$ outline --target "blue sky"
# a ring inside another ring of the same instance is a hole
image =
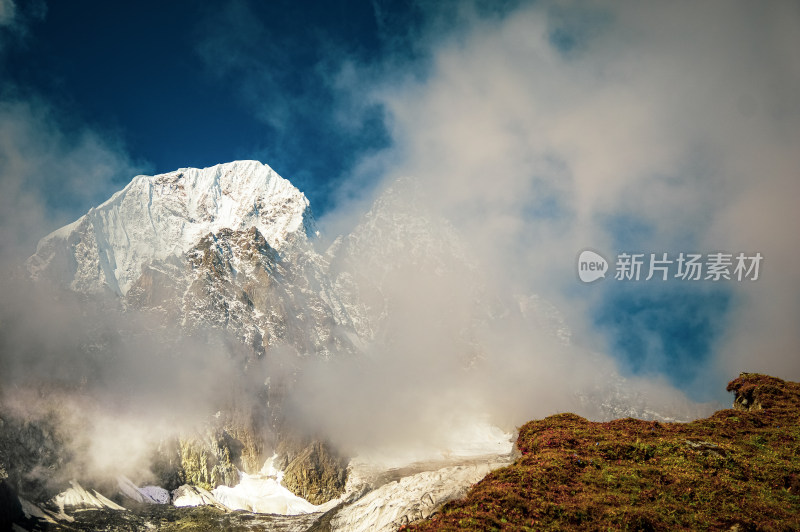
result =
[[[94,1],[68,3],[38,1],[14,3],[13,22],[4,30],[2,92],[9,99],[32,96],[45,102],[63,129],[87,126],[118,143],[136,167],[153,174],[187,166],[203,167],[235,159],[260,159],[288,177],[309,196],[318,215],[330,208],[334,192],[362,157],[391,145],[381,105],[366,105],[341,84],[345,66],[357,65],[366,82],[394,67],[424,77],[430,52],[424,45],[430,33],[448,33],[457,30],[458,2],[355,2],[342,0],[329,2],[255,2],[244,0],[205,2],[140,2],[126,6]],[[477,2],[474,11],[488,15],[507,12],[512,2]]]
[[[136,175],[256,158],[270,165],[306,193],[322,223],[333,231],[364,210],[360,202],[385,180],[410,174],[424,182],[442,213],[471,238],[473,249],[498,267],[497,277],[517,289],[539,292],[554,300],[585,335],[586,343],[614,353],[627,373],[662,375],[700,397],[741,370],[762,370],[800,379],[800,299],[795,200],[799,197],[800,95],[800,14],[796,3],[686,2],[642,5],[636,2],[287,2],[71,2],[0,0],[0,248],[5,256],[25,255],[43,234],[76,218]],[[761,252],[766,256],[764,278],[755,284],[578,284],[572,268],[578,251],[590,246],[612,256],[622,251]]]
[[[3,66],[3,93],[33,94],[49,103],[66,129],[74,122],[87,125],[123,144],[129,158],[149,172],[163,172],[186,166],[207,166],[244,157],[264,160],[301,186],[323,212],[331,188],[363,152],[383,148],[388,143],[379,108],[366,114],[358,127],[342,130],[333,117],[338,97],[333,72],[345,58],[365,62],[375,61],[388,45],[405,32],[413,32],[414,9],[407,5],[384,15],[392,21],[378,26],[375,7],[368,2],[207,2],[201,7],[195,2],[140,2],[128,5],[81,1],[73,3],[21,3],[16,9],[17,22],[24,25],[24,34],[6,35]]]

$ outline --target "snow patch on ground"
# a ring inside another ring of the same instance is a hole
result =
[[[261,475],[248,475],[240,472],[240,483],[233,487],[219,486],[211,492],[219,502],[232,510],[243,510],[256,513],[268,513],[286,515],[294,515],[320,511],[318,507],[293,494],[279,483],[275,478],[265,477]]]
[[[250,475],[239,471],[240,483],[233,487],[221,486],[214,489],[212,493],[216,500],[232,510],[243,510],[258,513],[268,513],[286,515],[295,515],[326,511],[336,505],[341,500],[337,499],[321,505],[314,505],[302,498],[294,494],[281,484],[283,472],[275,468],[273,464],[276,455],[267,460],[259,473]]]
[[[418,473],[384,485],[368,493],[363,497],[340,510],[332,522],[332,530],[345,530],[350,532],[371,531],[375,532],[395,530],[403,525],[429,516],[444,503],[464,495],[470,486],[476,483],[494,469],[502,465],[487,462],[468,465],[448,467],[437,470]]]
[[[139,489],[140,493],[154,503],[159,504],[168,504],[170,501],[170,496],[169,492],[165,489],[157,486],[148,485],[143,487]]]
[[[120,475],[117,479],[119,492],[124,495],[139,503],[158,504],[168,504],[171,499],[169,492],[165,489],[160,487],[151,485],[142,487],[137,487],[129,478]]]
[[[332,529],[347,531],[389,531],[411,522],[428,517],[446,502],[464,496],[467,490],[490,472],[513,461],[513,436],[484,421],[472,419],[459,422],[449,434],[445,446],[421,446],[415,449],[380,449],[362,453],[350,462],[347,494],[366,492],[364,496],[343,507],[332,520]]]
[[[173,505],[177,507],[198,506],[210,505],[213,506],[222,506],[211,493],[201,487],[188,485],[184,484],[172,492]]]
[[[117,510],[125,510],[125,508],[115,503],[96,491],[91,493],[86,490],[76,481],[72,480],[70,483],[72,487],[60,493],[54,497],[53,501],[63,515],[65,508],[107,508]]]

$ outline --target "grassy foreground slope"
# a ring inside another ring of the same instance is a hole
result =
[[[720,410],[709,418],[687,423],[659,423],[628,418],[604,423],[590,422],[574,414],[559,414],[521,426],[517,444],[522,456],[513,465],[493,472],[473,487],[465,498],[447,504],[432,519],[403,528],[408,531],[453,530],[701,530],[755,531],[800,530],[800,384],[763,375],[743,373],[727,386],[735,394],[734,409]]]

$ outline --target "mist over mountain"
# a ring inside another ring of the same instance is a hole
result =
[[[427,516],[495,468],[508,463],[511,435],[523,421],[569,410],[594,420],[633,417],[663,421],[695,419],[717,406],[696,404],[662,380],[623,378],[609,355],[576,346],[568,320],[553,303],[536,294],[517,292],[494,277],[498,263],[476,253],[469,236],[435,209],[435,200],[416,179],[398,179],[383,190],[353,229],[322,249],[308,202],[302,193],[260,162],[238,161],[204,169],[184,169],[156,176],[141,176],[86,215],[42,239],[35,254],[2,286],[7,301],[0,321],[3,358],[1,474],[18,493],[56,523],[79,507],[97,507],[99,515],[143,519],[137,511],[120,510],[166,498],[174,507],[198,505],[295,516],[291,530],[308,530],[311,516],[330,516],[341,530],[396,529],[401,523]],[[303,477],[311,464],[318,477]],[[271,485],[259,494],[252,486]]]
[[[556,307],[539,296],[502,290],[487,273],[486,263],[451,222],[436,211],[422,183],[406,177],[383,189],[355,227],[323,250],[306,196],[267,166],[255,161],[239,161],[202,169],[187,168],[155,176],[140,176],[81,218],[43,238],[25,265],[3,288],[9,302],[2,310],[3,410],[11,428],[19,419],[34,423],[38,435],[11,433],[6,468],[23,457],[30,465],[10,471],[23,495],[42,501],[69,487],[70,480],[102,487],[122,475],[135,485],[152,484],[174,490],[184,484],[210,490],[224,501],[224,490],[240,486],[242,474],[262,474],[266,463],[278,467],[285,486],[317,505],[351,492],[375,471],[425,460],[448,460],[509,452],[511,432],[528,418],[573,410],[596,420],[631,415],[662,420],[695,418],[708,410],[662,382],[621,378],[609,357],[572,346],[569,325]],[[314,479],[291,476],[308,459],[327,464]],[[52,448],[49,455],[37,458],[24,450],[40,439]]]

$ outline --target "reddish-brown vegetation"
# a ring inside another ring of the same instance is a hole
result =
[[[449,503],[432,519],[404,528],[417,531],[445,530],[800,530],[800,384],[758,374],[743,374],[727,386],[735,395],[735,409],[718,411],[709,418],[687,423],[658,423],[627,418],[604,423],[590,422],[574,414],[559,414],[521,426],[517,444],[522,455],[512,466],[495,471],[473,487],[464,499]]]

